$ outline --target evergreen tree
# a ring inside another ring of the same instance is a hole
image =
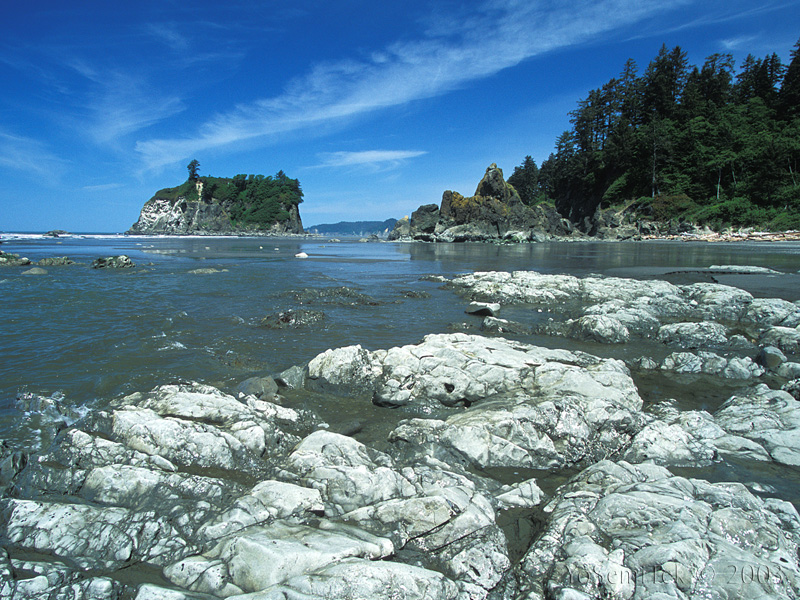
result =
[[[774,53],[762,59],[756,59],[751,53],[747,56],[744,62],[735,87],[736,100],[740,103],[744,103],[752,99],[760,98],[766,106],[773,108],[776,104],[778,96],[778,87],[782,78],[784,68],[778,55]]]
[[[187,166],[189,174],[189,181],[196,181],[198,178],[198,173],[197,171],[200,164],[195,158]]]
[[[539,196],[552,200],[563,215],[577,222],[593,214],[597,207],[639,198],[638,207],[648,207],[661,218],[685,217],[708,223],[800,228],[800,40],[794,47],[790,64],[785,68],[775,52],[759,60],[749,54],[738,70],[730,54],[712,54],[701,67],[689,67],[684,50],[663,46],[640,77],[634,61],[627,61],[620,75],[599,88],[590,91],[569,115],[572,127],[558,138],[555,150],[538,169],[536,187]],[[525,199],[530,197],[523,183],[529,156],[509,179]]]
[[[792,58],[785,72],[778,97],[779,116],[787,121],[800,116],[800,39],[793,48],[791,55]]]
[[[647,120],[660,119],[670,119],[675,117],[688,75],[686,53],[678,45],[670,51],[667,50],[666,45],[662,45],[658,55],[649,65],[644,75],[643,88],[643,103]]]
[[[527,205],[535,204],[538,199],[539,193],[539,170],[535,162],[530,155],[527,155],[520,166],[515,167],[513,174],[508,178],[508,182],[517,190],[523,203]]]

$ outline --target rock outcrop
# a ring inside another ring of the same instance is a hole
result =
[[[539,600],[544,598],[581,599],[620,598],[625,600],[704,598],[793,598],[800,594],[797,555],[800,527],[797,510],[789,503],[776,499],[759,500],[740,483],[715,483],[675,476],[664,468],[650,464],[603,461],[586,469],[563,488],[544,509],[549,518],[546,527],[516,568],[519,594],[513,597]]]
[[[22,257],[18,254],[8,253],[9,252],[0,251],[0,266],[10,266],[14,267],[19,266],[27,266],[32,264],[31,260],[26,257]]]
[[[622,278],[547,274],[530,271],[511,272],[478,272],[455,277],[448,285],[472,301],[495,302],[505,305],[521,304],[548,311],[549,319],[536,324],[527,330],[594,342],[620,344],[636,339],[652,339],[668,347],[680,347],[670,364],[675,367],[688,361],[698,365],[696,371],[722,371],[734,357],[724,358],[721,364],[713,363],[723,353],[735,351],[752,352],[743,365],[755,373],[762,369],[752,360],[758,357],[757,345],[773,348],[770,360],[776,371],[788,369],[785,357],[800,354],[800,305],[780,299],[755,298],[745,290],[714,283],[676,285],[666,281],[644,281]],[[704,357],[699,361],[689,359],[694,356]],[[700,349],[696,356],[690,349]],[[783,358],[776,357],[775,352],[780,352]]]
[[[440,206],[435,204],[422,205],[409,217],[397,221],[389,236],[389,240],[453,242],[466,241],[494,241],[499,240],[514,242],[544,241],[554,239],[637,240],[659,238],[686,239],[727,239],[731,237],[719,236],[706,226],[702,227],[683,219],[657,220],[649,209],[635,201],[622,208],[603,208],[599,205],[585,206],[581,199],[572,198],[554,206],[544,203],[526,207],[511,184],[504,181],[502,170],[491,164],[472,197],[466,197],[455,191],[445,191]],[[795,239],[782,233],[777,239]]]
[[[135,264],[127,255],[120,255],[116,256],[102,257],[93,261],[92,268],[99,269],[107,268],[108,269],[118,269],[131,268],[135,266]]]
[[[443,241],[448,242],[497,240],[526,241],[534,239],[545,239],[551,235],[566,235],[571,228],[552,207],[546,205],[528,206],[523,203],[514,187],[504,180],[502,170],[494,163],[488,167],[473,196],[465,197],[454,191],[444,191],[441,206],[431,204],[420,206],[411,216],[410,220],[402,219],[396,223],[388,239],[394,240],[409,239],[425,241]]]
[[[326,431],[313,415],[246,395],[236,399],[204,384],[161,385],[148,394],[135,393],[115,403],[109,411],[98,411],[78,427],[66,427],[49,450],[35,459],[1,455],[4,479],[12,482],[13,493],[0,499],[0,535],[5,547],[0,553],[0,596],[6,598],[79,597],[88,600],[127,598],[223,598],[258,592],[260,598],[312,597],[329,598],[484,599],[511,569],[504,533],[497,523],[498,510],[534,508],[544,497],[532,479],[508,486],[430,458],[402,462],[346,436]]]
[[[290,201],[282,202],[276,207],[283,216],[266,222],[255,222],[251,220],[236,219],[236,215],[243,211],[237,210],[243,201],[236,198],[227,198],[221,199],[215,196],[216,191],[207,189],[205,182],[201,179],[193,183],[195,188],[185,184],[179,188],[168,188],[158,192],[144,204],[138,220],[127,233],[151,235],[156,234],[181,235],[275,235],[300,234],[304,232],[297,204]],[[184,192],[177,196],[175,190],[186,188]],[[215,187],[209,184],[209,188]]]

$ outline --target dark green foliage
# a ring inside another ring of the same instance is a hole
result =
[[[187,166],[189,174],[189,181],[195,181],[198,179],[198,175],[197,170],[200,165],[199,161],[193,159]]]
[[[635,62],[628,60],[619,76],[587,95],[570,114],[572,127],[558,138],[555,152],[542,163],[530,188],[529,165],[536,165],[528,156],[509,179],[527,203],[531,197],[551,200],[562,214],[577,222],[593,214],[598,206],[631,204],[645,216],[664,219],[687,218],[718,226],[730,225],[784,228],[800,220],[800,41],[787,68],[774,53],[761,60],[749,55],[737,70],[731,55],[712,54],[700,68],[687,65],[686,54],[679,46],[671,50],[664,45],[640,77]],[[632,202],[645,196],[651,200]]]
[[[512,175],[508,178],[508,182],[516,189],[523,203],[527,205],[532,205],[545,198],[540,194],[539,179],[539,170],[535,162],[530,155],[526,156],[521,166],[516,167]]]
[[[202,202],[218,202],[226,209],[232,222],[242,227],[268,228],[277,222],[284,222],[291,218],[290,210],[302,203],[303,194],[298,180],[289,178],[282,170],[275,177],[260,175],[237,175],[232,178],[223,178],[207,176],[197,178],[202,184]],[[197,183],[190,179],[180,186],[161,190],[154,197],[175,201],[181,196],[188,201],[198,200]]]
[[[197,200],[197,192],[195,182],[188,180],[179,186],[172,188],[166,188],[158,191],[153,197],[158,198],[174,201],[179,197],[183,197],[188,200]]]
[[[290,218],[288,209],[302,202],[302,193],[298,180],[289,178],[280,170],[274,178],[269,176],[259,175],[251,175],[247,178],[243,175],[238,175],[233,178],[223,192],[224,197],[235,201],[231,210],[231,217],[237,221],[245,224],[270,225],[277,221],[284,221]]]
[[[792,59],[786,70],[778,97],[778,107],[780,115],[783,119],[788,120],[800,116],[800,41],[798,41],[793,50],[791,55]]]
[[[677,195],[661,195],[650,198],[646,197],[640,199],[636,208],[638,213],[658,221],[667,221],[680,218],[697,209],[697,205],[685,194],[679,194]]]

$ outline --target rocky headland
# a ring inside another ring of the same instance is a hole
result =
[[[465,299],[480,331],[428,335],[417,344],[373,350],[357,346],[333,348],[281,374],[250,379],[229,392],[195,382],[174,383],[123,397],[77,421],[55,399],[23,394],[18,401],[52,419],[54,443],[37,454],[3,446],[0,450],[0,597],[18,600],[39,598],[167,600],[457,599],[474,600],[758,598],[789,599],[800,597],[800,517],[794,505],[757,473],[777,473],[796,481],[800,464],[800,303],[754,297],[741,289],[714,284],[673,285],[669,282],[517,272],[483,272],[438,280]],[[328,424],[301,401],[306,396],[371,403],[397,423],[385,439],[366,444]],[[636,381],[657,372],[734,392],[705,410],[682,408],[680,398],[657,401],[642,392]],[[516,339],[520,331],[579,342],[593,351],[552,348]],[[330,294],[297,291],[303,302],[369,302],[336,287]],[[269,316],[264,326],[313,326],[317,313]],[[737,465],[747,478],[723,479]],[[647,348],[646,356],[623,350]]]
[[[181,186],[161,190],[145,203],[138,219],[126,233],[131,234],[160,235],[288,235],[304,233],[298,207],[302,199],[299,183],[281,173],[273,177],[236,175],[233,179],[208,177],[191,178]]]
[[[504,179],[503,172],[495,163],[488,167],[473,196],[465,197],[457,192],[448,190],[443,193],[441,204],[422,205],[408,217],[397,220],[388,240],[401,241],[452,242],[525,242],[599,240],[617,241],[628,240],[676,239],[688,241],[800,241],[800,233],[794,231],[771,233],[745,229],[718,231],[681,219],[660,220],[633,202],[624,207],[604,208],[598,205],[592,213],[575,221],[565,218],[552,204],[544,203],[525,205],[514,187]]]

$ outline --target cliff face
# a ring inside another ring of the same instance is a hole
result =
[[[444,192],[440,207],[435,204],[423,205],[407,219],[399,220],[389,239],[412,239],[426,241],[484,241],[498,239],[514,239],[520,241],[543,235],[565,235],[569,230],[569,226],[551,206],[531,206],[523,204],[516,190],[504,180],[503,173],[495,163],[488,167],[473,196],[467,197],[450,190]]]
[[[288,216],[270,223],[262,224],[236,222],[234,216],[237,212],[237,199],[219,199],[204,193],[204,181],[197,181],[195,193],[170,197],[169,189],[159,192],[144,204],[137,222],[133,224],[128,233],[133,234],[203,235],[282,234],[300,234],[304,232],[297,204],[291,203],[281,204],[281,210],[287,212]]]

